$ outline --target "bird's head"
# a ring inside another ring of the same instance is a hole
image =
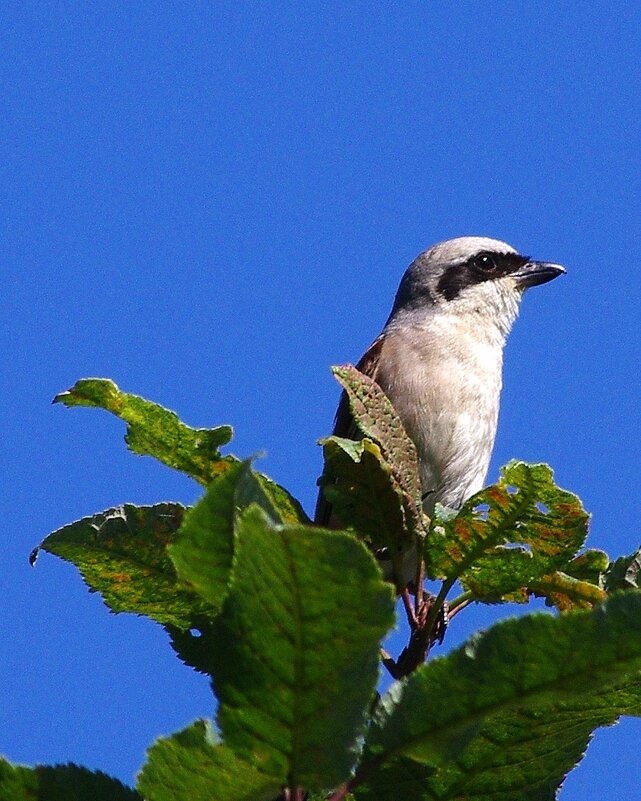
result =
[[[516,316],[521,298],[527,288],[545,283],[565,272],[564,267],[553,263],[533,260],[520,254],[505,242],[488,238],[470,236],[447,240],[435,245],[418,256],[407,270],[400,284],[388,323],[422,315],[444,312],[490,319],[506,334]]]

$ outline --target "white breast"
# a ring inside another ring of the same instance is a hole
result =
[[[482,334],[459,317],[444,315],[432,319],[424,324],[387,332],[377,380],[390,398],[418,450],[426,510],[430,514],[436,502],[456,508],[468,497],[483,487],[495,438],[501,383],[503,336]]]

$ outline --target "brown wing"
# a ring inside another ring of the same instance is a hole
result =
[[[343,390],[338,406],[334,423],[333,435],[349,439],[360,439],[360,434],[351,414],[347,394]],[[385,335],[381,335],[371,345],[355,367],[361,372],[376,381],[379,370],[379,362]],[[317,524],[332,528],[336,521],[332,519],[332,506],[325,498],[321,487],[318,494],[314,520]]]

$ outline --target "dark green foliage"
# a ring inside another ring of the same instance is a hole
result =
[[[425,519],[422,511],[421,494],[417,452],[389,400],[375,382],[351,366],[332,369],[347,394],[351,412],[357,427],[364,437],[362,444],[332,436],[322,441],[326,460],[325,472],[320,482],[328,497],[337,508],[344,524],[350,526],[373,542],[403,547],[425,533]],[[380,517],[383,530],[377,532],[372,517]],[[376,513],[372,513],[370,504],[376,500]]]
[[[551,797],[567,772],[580,760],[594,728],[612,724],[619,715],[641,714],[641,594],[631,593],[611,598],[595,610],[559,617],[539,614],[500,623],[446,657],[418,668],[398,693],[395,689],[382,700],[380,713],[369,734],[363,768],[366,774],[368,762],[387,765],[389,758],[409,757],[430,769],[421,799],[484,799],[492,790],[503,799]],[[368,780],[376,782],[372,771]]]
[[[641,549],[628,556],[622,556],[617,559],[609,566],[605,572],[604,581],[605,588],[610,592],[619,589],[625,589],[638,588],[639,573],[641,569]]]
[[[399,486],[391,481],[392,472],[378,445],[367,438],[357,441],[333,437],[321,440],[323,448],[328,481],[323,483],[325,497],[332,504],[333,512],[345,527],[352,530],[373,547],[386,547],[396,549],[407,549],[412,545],[412,518],[406,515],[403,496]]]
[[[86,801],[144,801],[136,791],[126,787],[118,781],[99,771],[93,772],[75,765],[37,766],[33,768],[12,765],[0,757],[0,801]]]
[[[268,801],[278,796],[280,785],[274,779],[261,773],[251,762],[245,761],[224,745],[216,741],[209,722],[197,721],[188,728],[168,738],[159,739],[149,751],[148,760],[139,777],[139,789],[147,801],[176,801],[180,799],[195,801]]]
[[[219,646],[214,657],[214,686],[220,702],[218,721],[226,744],[289,786],[328,787],[347,777],[354,760],[354,749],[365,724],[365,713],[373,696],[378,675],[378,649],[380,641],[393,622],[392,589],[382,581],[374,559],[360,543],[346,534],[299,526],[273,526],[261,510],[252,505],[238,518],[237,548],[232,585],[221,622]]]

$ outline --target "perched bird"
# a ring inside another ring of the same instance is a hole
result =
[[[375,380],[391,400],[418,452],[425,511],[431,515],[437,502],[458,509],[468,497],[483,488],[496,433],[502,378],[503,349],[525,289],[548,282],[566,271],[561,265],[526,258],[504,242],[482,237],[461,237],[438,243],[418,256],[403,275],[386,327],[357,364],[358,369]],[[336,415],[334,435],[357,439],[359,435],[352,419],[344,392]],[[322,525],[332,525],[332,510],[320,491],[315,521]]]

